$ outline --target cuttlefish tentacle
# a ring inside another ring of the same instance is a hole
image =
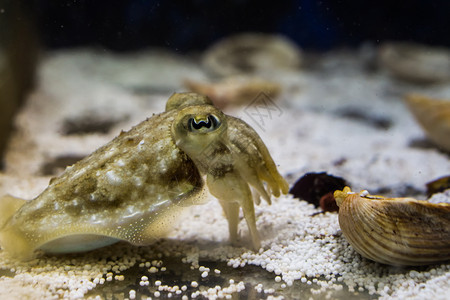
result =
[[[249,230],[253,247],[257,249],[261,246],[256,224],[254,202],[258,203],[261,197],[269,203],[271,195],[277,196],[288,191],[287,183],[280,175],[266,147],[255,131],[243,121],[226,115],[212,105],[207,97],[192,93],[182,93],[171,96],[166,105],[166,111],[146,120],[127,132],[123,132],[109,143],[74,165],[69,167],[58,177],[50,181],[49,185],[41,194],[31,201],[26,201],[9,196],[0,198],[0,246],[14,256],[24,259],[32,257],[34,250],[39,249],[49,252],[75,252],[92,250],[122,240],[138,245],[148,244],[164,234],[184,207],[204,203],[208,198],[207,188],[220,201],[228,221],[231,241],[235,242],[238,238],[239,209],[242,208]]]

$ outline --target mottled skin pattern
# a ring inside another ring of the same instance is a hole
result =
[[[241,120],[225,115],[213,106],[208,98],[192,93],[173,94],[168,101],[165,112],[151,117],[127,132],[123,132],[116,138],[73,166],[68,167],[62,175],[51,180],[50,185],[36,198],[28,202],[9,196],[0,199],[0,246],[14,256],[24,259],[31,257],[36,248],[51,252],[74,252],[91,250],[122,240],[138,245],[145,245],[164,235],[168,228],[183,207],[203,203],[208,199],[208,191],[220,201],[229,222],[230,238],[233,243],[238,239],[237,228],[239,217],[239,208],[242,207],[249,229],[254,249],[261,247],[254,212],[254,199],[258,202],[260,196],[270,203],[270,195],[278,196],[288,191],[288,185],[280,175],[264,144],[254,130]]]

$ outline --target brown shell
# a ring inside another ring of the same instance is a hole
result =
[[[252,33],[248,32],[230,36],[220,40],[209,48],[205,53],[203,59],[203,64],[207,70],[216,76],[220,76],[224,77],[233,75],[270,74],[279,71],[297,71],[302,61],[302,53],[298,46],[287,38],[280,35],[257,33]]]
[[[339,223],[344,236],[354,249],[363,256],[374,261],[385,264],[406,266],[411,265],[424,265],[446,261],[450,259],[450,204],[444,203],[435,204],[410,198],[388,198],[370,195],[366,192],[356,193],[351,192],[350,188],[346,187],[343,191],[336,191],[334,195],[339,208]]]
[[[409,95],[405,98],[410,110],[424,130],[431,141],[444,150],[450,151],[450,101],[434,99],[419,95]]]
[[[248,104],[254,101],[260,93],[265,93],[272,99],[277,98],[281,92],[281,85],[273,81],[266,80],[258,77],[244,76],[233,76],[216,82],[202,82],[188,79],[184,81],[184,85],[191,91],[208,96],[218,108],[223,108],[229,105],[233,105]]]

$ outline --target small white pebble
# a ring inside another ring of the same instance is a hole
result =
[[[208,276],[208,272],[204,271],[201,275],[202,278],[206,278]]]
[[[281,277],[280,276],[276,276],[275,278],[275,282],[281,282]]]
[[[160,298],[160,292],[159,291],[155,291],[154,294],[154,296],[158,298],[159,296]]]
[[[191,286],[195,288],[198,287],[198,283],[196,281],[192,281],[191,284]]]

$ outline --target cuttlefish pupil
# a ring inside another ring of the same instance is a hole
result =
[[[210,131],[215,129],[219,127],[220,125],[220,121],[214,115],[210,115],[204,116],[206,115],[201,115],[191,118],[189,121],[190,130],[192,131],[197,130]]]

